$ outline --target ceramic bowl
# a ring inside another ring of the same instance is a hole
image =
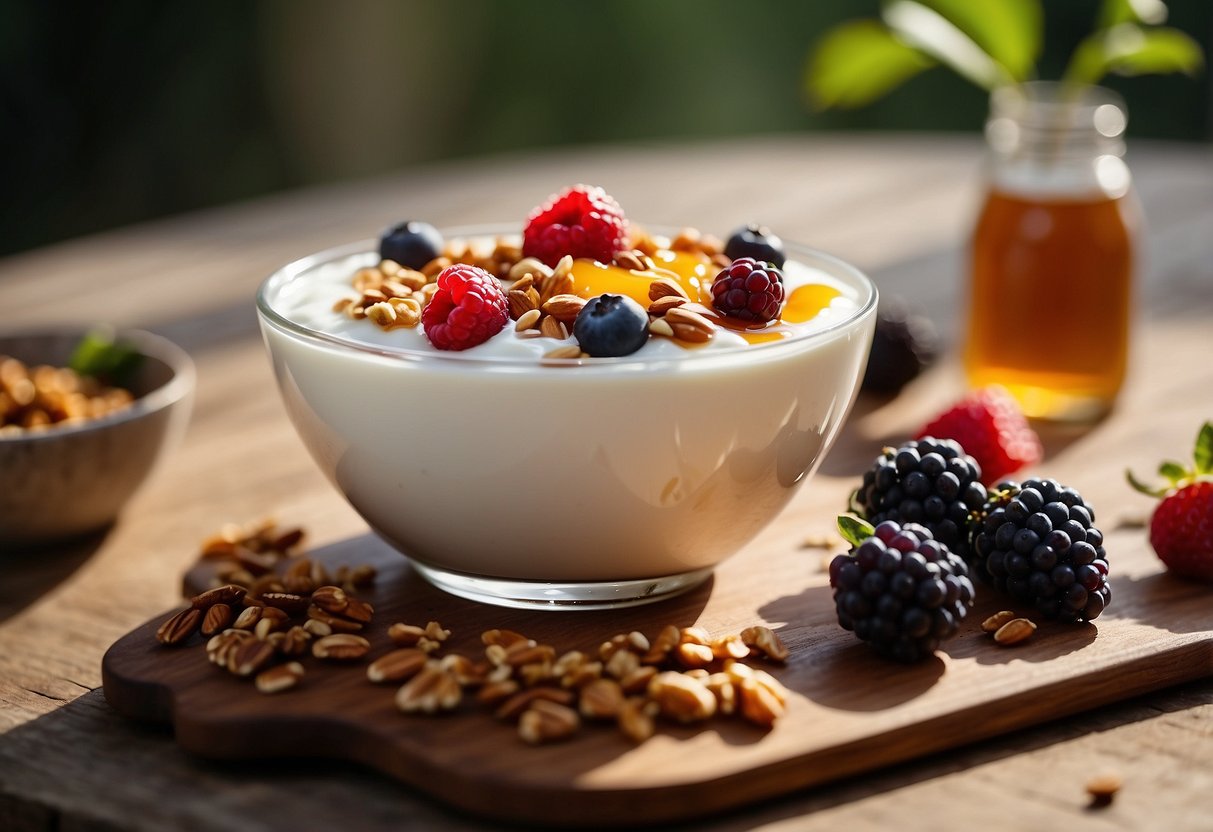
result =
[[[137,397],[132,406],[94,420],[0,435],[0,550],[59,542],[99,530],[111,524],[163,455],[177,442],[186,427],[195,383],[194,364],[186,352],[163,338],[143,331],[117,332],[119,338],[132,344],[144,357],[127,388]],[[0,334],[0,354],[12,356],[29,365],[65,366],[85,330],[56,332]]]

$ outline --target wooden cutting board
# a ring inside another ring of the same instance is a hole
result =
[[[522,744],[513,725],[500,722],[472,702],[442,717],[404,716],[393,708],[394,686],[372,686],[361,671],[306,659],[307,677],[296,690],[269,697],[208,663],[200,642],[184,648],[163,648],[153,640],[159,617],[117,641],[103,658],[104,690],[110,704],[128,717],[170,723],[180,747],[207,758],[238,759],[282,756],[341,759],[364,764],[459,808],[491,818],[550,825],[592,825],[691,818],[957,746],[1213,673],[1213,619],[1208,588],[1180,581],[1161,571],[1138,530],[1108,534],[1108,550],[1114,553],[1113,604],[1093,625],[1043,624],[1029,644],[999,648],[978,628],[983,617],[1007,605],[987,590],[959,634],[936,659],[909,668],[881,660],[836,624],[821,552],[760,542],[724,564],[706,585],[680,598],[615,612],[543,612],[502,610],[455,598],[428,586],[399,555],[371,536],[351,539],[309,554],[330,565],[372,563],[381,570],[374,588],[362,594],[377,607],[369,636],[373,658],[390,648],[385,629],[393,622],[438,620],[453,631],[446,649],[480,656],[479,633],[492,627],[509,627],[558,648],[591,650],[612,634],[637,629],[653,635],[663,624],[699,625],[718,635],[764,621],[776,629],[793,653],[786,667],[773,671],[793,693],[787,714],[769,731],[719,717],[701,727],[662,726],[655,737],[635,747],[610,726],[587,726],[570,742],[539,747]],[[207,575],[196,571],[187,578],[187,594],[202,589]]]

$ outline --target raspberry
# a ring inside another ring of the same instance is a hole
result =
[[[610,262],[615,254],[624,249],[627,224],[622,210],[618,203],[601,188],[577,185],[558,195],[553,195],[548,203],[534,209],[528,218],[523,237],[523,256],[535,257],[553,268],[565,254],[577,258],[590,258],[603,262]]]
[[[1029,425],[1018,404],[1002,387],[993,386],[975,392],[922,428],[919,437],[928,435],[956,440],[979,463],[989,482],[994,482],[1026,466],[1039,462],[1042,457],[1042,447],[1039,438]]]
[[[923,526],[885,521],[876,526],[865,539],[847,529],[849,518],[840,518],[839,531],[855,545],[851,554],[837,555],[828,567],[839,624],[886,656],[906,663],[929,657],[943,640],[956,634],[961,621],[971,609],[975,594],[965,561],[938,541]]]
[[[1109,566],[1101,532],[1094,524],[1094,512],[1077,491],[1049,479],[1026,479],[1022,485],[1005,481],[994,488],[974,530],[971,548],[974,574],[1020,601],[1033,602],[1043,616],[1072,622],[1096,619],[1111,601],[1111,589],[1107,581]]]
[[[1173,462],[1164,463],[1159,472],[1168,479],[1168,486],[1156,489],[1143,485],[1128,473],[1129,483],[1143,493],[1162,498],[1152,516],[1150,524],[1150,542],[1159,558],[1170,570],[1179,575],[1205,581],[1213,581],[1213,422],[1206,422],[1198,434],[1194,456],[1195,464],[1190,469]]]
[[[890,520],[902,523],[922,523],[935,538],[961,557],[967,556],[969,534],[974,512],[981,508],[987,496],[979,466],[956,441],[925,437],[907,442],[898,448],[886,448],[865,473],[861,485],[852,498],[853,507],[872,525]]]
[[[423,333],[435,347],[442,350],[463,350],[485,342],[504,327],[508,319],[508,305],[506,296],[497,279],[478,267],[464,264],[455,264],[443,270],[437,277],[437,290],[422,312]]]
[[[773,320],[779,316],[784,300],[783,276],[779,269],[765,262],[761,263],[753,258],[745,257],[733,261],[731,265],[717,275],[711,287],[713,307],[721,314],[735,319],[765,323]]]

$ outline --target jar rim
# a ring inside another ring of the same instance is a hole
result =
[[[991,94],[990,119],[1009,118],[1026,128],[1045,131],[1080,131],[1095,130],[1099,135],[1111,139],[1121,136],[1127,125],[1127,109],[1123,98],[1116,92],[1105,87],[1054,81],[1031,81],[996,88]]]

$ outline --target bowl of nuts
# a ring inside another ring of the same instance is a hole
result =
[[[185,351],[155,334],[133,330],[116,333],[62,330],[57,332],[0,334],[0,471],[4,474],[0,493],[0,551],[63,541],[99,530],[112,523],[164,453],[179,439],[187,423],[195,377],[193,362]]]

